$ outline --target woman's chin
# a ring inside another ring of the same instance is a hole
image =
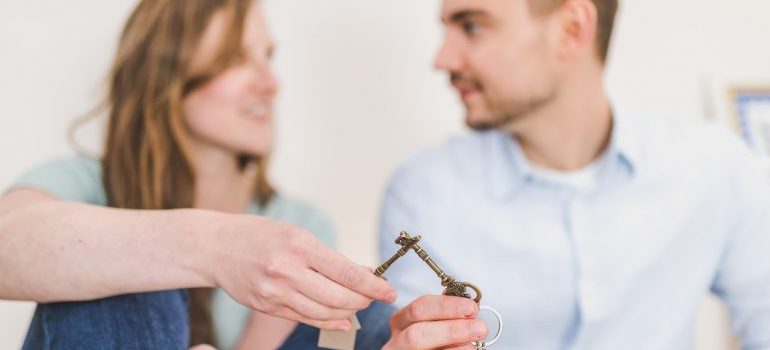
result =
[[[237,154],[248,157],[253,158],[257,158],[262,157],[267,155],[271,152],[272,148],[272,144],[262,144],[258,145],[250,145],[247,147],[239,147],[236,151]]]

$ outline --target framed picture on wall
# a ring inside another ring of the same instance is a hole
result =
[[[770,156],[770,78],[764,82],[748,81],[736,81],[725,83],[715,84],[714,95],[719,118],[727,123],[736,130],[750,147],[763,154]]]

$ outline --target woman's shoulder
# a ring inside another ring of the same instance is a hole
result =
[[[90,176],[100,176],[101,172],[101,162],[96,158],[92,156],[81,154],[74,154],[74,155],[58,157],[40,163],[30,170],[42,173],[56,173],[67,172],[75,175]]]
[[[334,247],[335,243],[335,230],[327,214],[316,206],[306,201],[282,194],[275,194],[266,206],[261,207],[255,203],[252,207],[251,213],[264,216],[296,225],[308,230],[314,234],[326,244],[330,246]]]
[[[63,200],[83,202],[101,205],[106,203],[101,177],[101,163],[97,158],[79,154],[71,156],[56,158],[39,164],[33,167],[23,174],[11,185],[11,189],[16,188],[31,188],[45,192]]]

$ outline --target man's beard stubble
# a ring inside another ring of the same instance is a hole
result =
[[[452,73],[449,78],[453,84],[459,81],[466,81],[478,86],[486,107],[488,115],[481,118],[470,118],[466,116],[466,125],[470,128],[476,131],[486,131],[490,130],[508,128],[518,121],[522,120],[554,99],[556,94],[554,91],[544,96],[534,96],[530,97],[524,102],[513,101],[503,102],[496,102],[490,99],[484,91],[481,83],[476,80],[456,73]],[[472,113],[469,111],[466,106],[466,113]]]

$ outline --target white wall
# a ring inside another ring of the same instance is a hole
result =
[[[439,142],[450,134],[462,131],[460,106],[446,84],[446,77],[431,70],[431,62],[439,41],[438,0],[265,0],[278,44],[276,67],[283,84],[280,106],[279,144],[273,168],[274,179],[284,191],[298,195],[324,208],[335,220],[341,236],[341,251],[365,264],[376,264],[374,249],[379,196],[389,173],[397,163],[419,148]],[[35,163],[70,152],[65,135],[66,126],[77,116],[88,111],[104,91],[100,83],[105,76],[119,29],[135,0],[36,0],[22,1],[0,0],[0,160],[0,187],[5,187],[22,171]],[[756,76],[770,80],[770,46],[765,44],[770,33],[770,3],[762,0],[628,0],[624,1],[607,79],[615,97],[632,105],[676,112],[684,116],[708,114],[704,93],[712,76]],[[0,302],[0,345],[2,349],[19,347],[30,315],[30,304]],[[723,309],[709,301],[698,324],[698,349],[727,349]],[[93,145],[97,132],[87,129],[83,137]]]

